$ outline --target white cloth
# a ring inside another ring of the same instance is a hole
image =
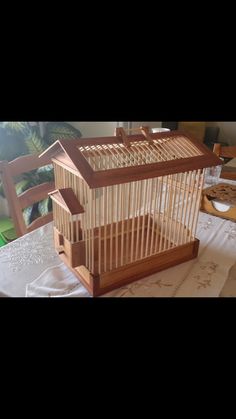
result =
[[[187,278],[181,285],[176,293],[176,296],[186,296],[191,295],[195,297],[218,297],[223,288],[228,277],[229,271],[236,261],[236,224],[230,221],[223,220],[223,219],[209,216],[204,213],[204,217],[201,217],[198,227],[198,235],[201,239],[201,245],[198,258]]]
[[[142,279],[106,294],[105,297],[182,297],[193,297],[218,296],[223,293],[230,270],[236,262],[236,223],[206,214],[200,213],[197,232],[197,236],[200,240],[200,246],[198,258]],[[88,292],[61,261],[54,249],[52,223],[50,223],[30,233],[0,249],[0,292],[11,297],[22,297],[26,296],[35,297],[54,297],[58,296],[88,297]]]
[[[236,263],[230,270],[229,274],[228,279],[225,284],[225,285],[220,294],[220,297],[236,297]]]
[[[229,271],[236,261],[236,224],[232,222],[206,214],[200,213],[197,235],[200,240],[200,246],[198,258],[142,279],[106,294],[104,297],[215,297],[219,296],[227,280]],[[62,262],[57,265],[49,268],[30,284],[26,288],[26,297],[57,297],[61,296],[66,297],[89,297],[88,292],[72,273]]]
[[[54,249],[52,223],[50,223],[22,237],[7,245],[0,248],[0,291],[10,297],[25,297],[26,285],[34,280],[50,266],[54,266],[61,263],[61,261]]]
[[[36,280],[31,283],[26,285],[26,296],[29,297],[61,297],[59,296],[68,297],[78,296],[83,297],[89,297],[90,295],[83,286],[77,279],[74,275],[73,276],[66,266],[62,263],[60,265],[46,269]]]

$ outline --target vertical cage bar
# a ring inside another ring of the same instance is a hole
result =
[[[149,204],[148,209],[148,218],[147,227],[146,242],[145,253],[145,257],[147,257],[150,253],[150,247],[149,249],[149,253],[148,250],[149,240],[150,230],[151,212],[152,208],[153,196],[153,179],[152,179],[148,181],[149,190],[148,195],[148,200],[147,200]]]
[[[133,188],[133,192],[132,207],[131,211],[132,217],[131,236],[131,245],[130,258],[130,262],[133,262],[134,252],[134,238],[135,226],[135,222],[137,206],[137,182],[133,182],[132,184]]]
[[[131,192],[132,192],[131,188],[131,184],[130,182],[127,186],[127,200],[128,198],[127,212],[126,223],[127,221],[126,228],[126,264],[130,263],[129,262],[129,257],[130,251],[129,247],[130,235],[130,226],[131,208]]]
[[[187,176],[187,172],[184,173],[184,178],[183,182],[180,187],[181,189],[181,199],[180,204],[179,204],[181,208],[180,209],[180,216],[178,229],[177,238],[177,245],[181,244],[180,243],[180,237],[181,229],[183,224],[182,217],[183,219],[184,201],[186,189]]]
[[[167,238],[169,234],[170,226],[170,216],[172,209],[172,191],[173,175],[170,175],[167,180],[166,184],[167,192],[167,204],[165,220],[165,227],[164,244],[163,249],[164,251],[167,250],[168,245],[167,244]]]
[[[103,217],[104,223],[103,221],[104,229],[104,235],[103,239],[104,251],[104,267],[103,271],[106,272],[107,270],[107,189],[105,186],[103,189]]]
[[[110,270],[112,270],[113,266],[113,229],[114,217],[113,213],[114,209],[114,186],[111,186],[111,206],[110,204],[111,216],[110,233]]]
[[[122,213],[122,192],[123,184],[120,184],[119,187],[119,199],[118,203],[119,211],[119,232],[118,249],[119,264],[121,264],[121,255],[122,237],[122,217],[121,219]]]
[[[64,212],[62,209],[61,209],[62,226],[63,234],[66,238],[65,227]]]
[[[102,220],[101,222],[102,213],[101,209],[102,199],[102,189],[99,189],[98,204],[98,273],[101,274],[101,226]]]
[[[68,241],[67,222],[67,214],[65,210],[62,210],[63,214],[64,226],[65,236]]]
[[[163,189],[164,177],[160,177],[162,178],[158,178],[159,188],[158,204],[157,208],[158,208],[157,212],[156,229],[155,248],[154,252],[156,253],[160,251],[161,237],[160,235],[161,231],[159,228],[159,221],[161,218],[161,213],[163,194]],[[158,244],[158,239],[159,241],[159,247]],[[158,246],[158,251],[157,249]]]
[[[95,190],[90,189],[90,197],[91,215],[91,268],[93,274],[94,272],[94,200],[95,202],[94,196]]]
[[[153,203],[152,208],[153,206],[152,213],[152,226],[151,239],[150,250],[150,254],[151,256],[154,252],[153,247],[154,241],[155,223],[156,214],[157,204],[157,195],[159,187],[159,183],[158,178],[155,178],[154,181],[154,196]]]
[[[142,198],[143,184],[143,180],[139,181],[139,189],[138,206],[138,216],[137,227],[136,244],[136,249],[135,260],[139,259],[138,258],[139,252],[139,248],[140,242],[139,244],[140,228],[140,220],[141,212]]]
[[[181,191],[182,179],[183,173],[176,175],[176,184],[175,188],[177,193],[177,204],[175,204],[174,205],[174,213],[175,211],[174,218],[175,218],[173,230],[173,238],[174,246],[178,245],[177,244],[177,238],[176,233],[178,222],[178,218],[180,205],[181,199]],[[178,182],[178,180],[180,176],[180,180]],[[177,205],[177,209],[176,210],[176,205]]]
[[[140,258],[144,257],[143,256],[144,245],[145,233],[146,215],[146,207],[148,203],[147,196],[148,181],[147,178],[144,182],[144,188],[143,205],[143,216],[142,225],[141,242],[141,247]]]
[[[88,262],[89,270],[91,273],[91,209],[90,194],[88,188],[87,191],[87,202],[88,220]]]
[[[121,218],[120,227],[121,231],[120,232],[120,264],[122,267],[123,263],[123,255],[124,239],[123,234],[124,236],[124,184],[121,184],[121,191],[120,200],[119,205],[120,203],[120,220]]]
[[[192,209],[192,205],[195,198],[194,196],[195,194],[195,189],[194,187],[196,175],[196,171],[192,171],[191,173],[190,190],[190,200],[187,211],[186,224],[186,229],[184,237],[184,242],[185,244],[188,240],[188,236],[190,235],[191,237],[190,226],[190,220]]]
[[[60,216],[59,209],[57,204],[55,204],[56,213],[57,221],[57,227],[61,234]]]
[[[189,204],[190,190],[190,180],[191,172],[188,172],[187,178],[188,180],[186,190],[184,206],[183,222],[183,226],[181,235],[181,239],[180,240],[181,244],[184,244],[184,238],[187,227],[186,224],[186,219],[187,209]]]
[[[169,226],[169,232],[168,241],[168,245],[167,249],[169,249],[172,247],[171,242],[171,237],[173,237],[172,241],[173,239],[174,241],[173,230],[173,222],[175,206],[176,198],[176,191],[177,187],[176,186],[176,181],[173,187],[174,174],[173,176],[172,174],[171,178],[170,191],[171,195],[171,199],[169,205],[170,205],[170,209]]]
[[[84,187],[84,199],[85,199],[84,203],[84,207],[85,213],[83,214],[84,218],[85,240],[85,251],[86,267],[89,268],[89,253],[88,246],[89,248],[88,237],[88,204],[87,189],[87,185],[84,181],[83,185]]]
[[[71,227],[70,232],[70,239],[73,244],[74,242],[74,236],[73,221],[73,215],[71,215],[70,218],[70,229]]]
[[[116,185],[116,196],[115,200],[116,210],[116,229],[115,246],[115,250],[116,254],[115,263],[116,268],[118,268],[118,205],[119,202],[118,197],[119,189],[119,185]]]
[[[168,189],[167,185],[168,181],[168,176],[165,177],[161,179],[165,184],[164,195],[164,199],[163,196],[163,186],[162,188],[161,201],[163,201],[163,212],[162,212],[161,211],[161,206],[160,204],[160,209],[159,213],[161,214],[162,213],[162,220],[161,225],[160,237],[159,248],[158,252],[161,252],[162,250],[162,245],[164,229],[166,214],[166,206]]]
[[[53,224],[55,228],[56,226],[56,213],[55,204],[53,200],[52,201],[53,218]]]
[[[195,237],[196,231],[199,214],[200,201],[201,199],[203,185],[205,172],[205,168],[202,173],[201,175],[201,169],[199,169],[198,172],[197,191],[198,194],[196,202],[195,211],[194,210],[195,214],[193,224],[192,233],[194,239]]]

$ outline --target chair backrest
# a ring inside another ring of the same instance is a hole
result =
[[[9,207],[10,214],[14,224],[16,232],[19,237],[51,221],[52,221],[52,212],[38,218],[28,226],[26,226],[22,211],[25,208],[29,207],[29,206],[46,198],[49,192],[53,191],[55,188],[54,182],[47,182],[30,188],[19,195],[17,195],[14,181],[14,177],[41,167],[51,164],[51,160],[47,157],[38,159],[38,155],[25,155],[17,158],[11,162],[3,161],[0,162],[0,173],[4,191]]]
[[[221,157],[226,158],[224,166],[223,165],[221,173],[220,177],[223,179],[226,179],[235,181],[236,179],[236,146],[223,146],[219,143],[215,143],[214,145],[213,152],[219,157]]]
[[[211,127],[206,127],[205,134],[204,142],[207,143],[211,143],[213,146],[215,142],[216,143],[217,143],[220,131],[220,128],[218,126],[214,127],[209,126]]]
[[[171,131],[173,130],[177,130],[178,128],[178,122],[162,122],[162,128],[167,128],[171,130]]]
[[[221,144],[219,143],[215,143],[213,148],[213,152],[219,157],[230,158],[236,158],[236,146],[221,146]]]

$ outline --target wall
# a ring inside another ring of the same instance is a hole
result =
[[[145,122],[132,122],[132,127],[134,128],[139,127],[143,125],[144,126],[149,126],[151,128],[160,128],[162,123],[161,122],[157,122],[153,121],[152,122],[148,121],[143,121]]]
[[[230,145],[236,145],[236,122],[207,122],[207,126],[219,126],[220,130],[219,137],[219,141],[223,141]]]
[[[70,124],[81,131],[83,137],[90,137],[109,136],[113,136],[118,123],[116,122],[69,122]]]
[[[230,121],[232,122],[207,122],[206,125],[209,126],[219,126],[220,130],[219,137],[219,141],[221,141],[225,142],[229,145],[236,145],[236,122]],[[137,127],[141,125],[144,125],[149,126],[152,128],[157,127],[161,127],[161,122],[134,122],[132,123],[133,127]]]
[[[73,126],[81,130],[83,137],[109,136],[115,135],[114,134],[115,128],[119,125],[119,126],[123,126],[123,122],[68,122]],[[135,121],[137,122],[132,122],[132,127],[134,128],[138,127],[142,125],[146,126],[150,126],[151,128],[160,127],[161,127],[161,122],[139,122]],[[126,128],[128,124],[129,123],[124,123],[124,127]]]
[[[217,126],[220,128],[219,137],[219,141],[221,141],[225,142],[229,145],[236,145],[236,122],[234,121],[228,122],[207,122],[206,125],[209,126]],[[156,127],[161,127],[161,122],[134,122],[133,125],[134,127],[142,125],[147,125],[153,128]]]

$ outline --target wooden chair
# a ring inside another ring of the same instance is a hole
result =
[[[49,192],[53,191],[55,189],[54,182],[47,182],[30,188],[19,195],[17,195],[14,182],[14,177],[24,173],[26,173],[38,168],[51,164],[51,160],[47,157],[38,159],[38,155],[28,155],[17,158],[10,162],[4,161],[0,161],[0,175],[2,180],[4,192],[8,203],[11,217],[14,223],[15,229],[18,237],[22,236],[51,221],[52,221],[52,213],[49,213],[36,219],[28,226],[26,226],[23,215],[22,210],[27,207],[46,198]]]
[[[223,146],[219,143],[215,143],[213,148],[213,152],[219,157],[222,157],[228,159],[236,159],[236,146]],[[225,179],[236,180],[236,165],[231,166],[232,162],[228,163],[222,167],[221,178]]]

